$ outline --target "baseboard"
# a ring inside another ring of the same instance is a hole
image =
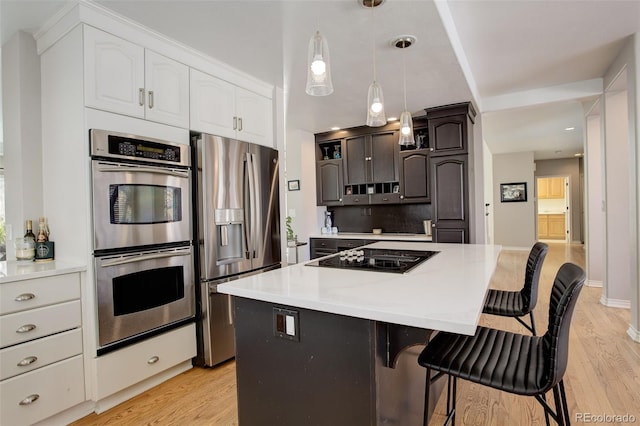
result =
[[[59,425],[62,426],[67,425],[88,415],[94,412],[95,402],[93,401],[86,401],[78,405],[70,408],[46,419],[34,424],[34,426],[55,426]]]
[[[192,368],[192,361],[190,359],[149,378],[142,382],[138,383],[123,390],[100,400],[95,403],[95,412],[99,414],[123,402],[132,398],[137,395],[142,393],[151,388],[179,374]]]
[[[603,295],[602,294],[600,301],[602,305],[613,308],[619,308],[630,309],[630,300],[612,299],[607,298]]]
[[[603,282],[598,280],[588,280],[587,279],[586,284],[588,287],[597,287],[602,288],[603,286]]]
[[[627,333],[631,338],[633,340],[636,342],[640,343],[640,330],[637,329],[630,325],[628,331],[627,329]]]

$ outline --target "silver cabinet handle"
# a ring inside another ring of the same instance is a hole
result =
[[[404,199],[404,195],[400,195],[400,199]]]
[[[149,92],[148,90],[149,102],[149,109],[152,109],[154,106],[154,92],[150,90]]]
[[[388,201],[388,198],[382,198],[382,201]]]
[[[22,367],[27,366],[36,362],[38,358],[35,356],[30,356],[26,357],[19,362],[17,364],[18,367]]]
[[[434,148],[429,148],[429,151],[433,152],[434,150]]]
[[[139,88],[139,105],[142,106],[144,105],[145,99],[145,92],[144,88]]]
[[[30,300],[35,298],[36,296],[32,293],[24,293],[19,295],[14,298],[14,301],[21,302]]]
[[[150,260],[168,258],[179,256],[187,256],[191,255],[191,249],[185,250],[179,250],[145,254],[133,255],[129,256],[125,255],[117,258],[115,260],[103,262],[100,266],[103,267],[108,267],[117,266],[125,264],[145,261]]]
[[[40,396],[37,394],[33,394],[28,396],[19,402],[19,405],[22,406],[29,405],[38,400]]]
[[[238,120],[237,116],[234,116],[233,119],[233,130],[237,130],[237,124]]]
[[[36,329],[36,325],[32,324],[27,324],[20,327],[16,330],[16,333],[26,333]]]
[[[146,362],[150,365],[157,363],[159,361],[159,357],[157,356],[153,356]]]
[[[242,131],[243,129],[243,125],[242,118],[238,118],[238,131]]]

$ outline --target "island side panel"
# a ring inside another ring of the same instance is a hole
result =
[[[376,334],[374,321],[326,313],[236,297],[234,299],[239,423],[243,426],[264,425],[298,426],[304,424],[347,426],[376,425],[375,341]],[[300,341],[278,337],[274,317],[274,308],[297,311],[296,333]]]

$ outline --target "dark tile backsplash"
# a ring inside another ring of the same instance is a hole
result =
[[[364,207],[360,206],[352,206],[330,207],[328,209],[332,214],[333,226],[337,226],[340,232],[359,232],[366,233],[371,232],[373,228],[381,228],[384,233],[424,233],[423,220],[431,219],[431,204],[409,204],[407,205],[373,205]]]

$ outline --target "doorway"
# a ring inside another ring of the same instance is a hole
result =
[[[569,176],[544,176],[536,178],[537,200],[537,239],[541,241],[545,241],[569,243],[571,241],[570,204]]]

